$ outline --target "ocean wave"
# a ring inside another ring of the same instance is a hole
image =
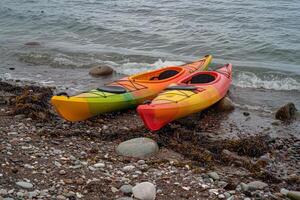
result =
[[[170,61],[166,60],[164,61],[160,59],[159,59],[155,62],[150,64],[148,63],[147,63],[127,62],[116,68],[117,72],[130,75],[156,69],[168,66],[174,66],[184,64],[184,62],[178,61]]]
[[[233,79],[233,84],[240,87],[245,88],[260,88],[276,90],[300,90],[300,82],[291,77],[284,76],[275,74],[264,74],[260,76],[253,72],[242,71],[238,71],[235,75]]]
[[[1,74],[0,72],[0,80],[7,80],[12,79],[12,75],[9,73],[5,73]]]

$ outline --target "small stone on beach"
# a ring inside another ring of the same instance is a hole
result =
[[[125,194],[131,194],[132,192],[132,188],[134,188],[130,185],[123,185],[122,187],[121,185],[120,191],[121,191]]]
[[[33,188],[33,184],[29,183],[30,182],[18,181],[20,182],[16,182],[16,186],[17,185],[25,189],[29,189]]]
[[[215,172],[209,172],[207,175],[214,180],[215,180],[215,181],[220,179],[219,175]]]

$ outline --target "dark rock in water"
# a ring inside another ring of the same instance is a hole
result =
[[[92,68],[89,72],[90,75],[95,77],[104,76],[111,75],[114,71],[111,67],[106,65],[101,65],[103,66],[97,66]]]
[[[150,156],[157,152],[159,149],[159,148],[156,142],[149,138],[133,138],[135,139],[128,140],[119,144],[116,150],[119,155],[123,155],[124,156],[140,158],[142,159]]]
[[[15,68],[14,67],[10,67],[9,70],[15,70]]]
[[[248,112],[243,112],[244,117],[245,116],[249,116],[251,114]]]
[[[275,115],[275,118],[283,121],[287,121],[292,119],[295,115],[297,110],[294,104],[293,103],[289,103],[278,109]]]
[[[40,46],[40,43],[38,42],[28,42],[24,44],[27,46]]]
[[[216,106],[217,110],[222,112],[226,111],[230,111],[234,110],[235,107],[234,107],[233,103],[230,98],[226,97],[225,97],[219,101]]]

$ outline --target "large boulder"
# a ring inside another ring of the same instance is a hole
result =
[[[114,71],[110,66],[106,65],[102,65],[100,66],[96,66],[90,69],[89,74],[94,77],[104,76],[111,75]]]
[[[121,143],[117,146],[116,150],[118,154],[123,156],[134,157],[142,159],[149,157],[154,154],[159,150],[159,148],[156,142],[153,140],[149,138],[145,138],[141,137],[142,138],[135,138]]]
[[[217,110],[221,112],[231,111],[235,109],[233,108],[235,108],[233,103],[229,97],[225,97],[219,101],[216,105]]]
[[[292,103],[287,103],[287,104],[278,109],[275,115],[275,118],[283,121],[287,121],[292,119],[295,115],[297,110],[294,104]]]

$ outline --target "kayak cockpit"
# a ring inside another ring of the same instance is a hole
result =
[[[133,81],[144,82],[163,82],[171,80],[176,78],[182,74],[183,72],[184,74],[184,69],[181,67],[169,67],[161,69],[146,73],[140,74],[130,77]]]
[[[211,84],[217,80],[219,76],[218,73],[211,71],[209,72],[200,72],[192,75],[181,81],[181,83],[188,84]]]

